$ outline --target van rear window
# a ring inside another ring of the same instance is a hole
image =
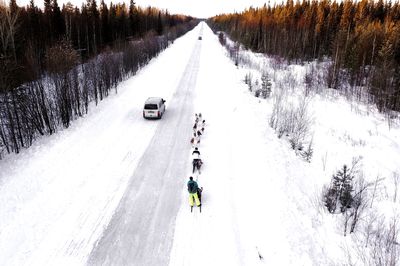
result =
[[[157,110],[158,109],[157,104],[145,104],[144,109],[151,110]]]

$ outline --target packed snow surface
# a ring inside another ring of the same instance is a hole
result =
[[[0,162],[0,265],[269,265],[329,265],[342,258],[344,238],[336,223],[323,211],[318,203],[323,185],[328,184],[333,173],[356,156],[363,156],[367,178],[374,179],[377,175],[388,176],[395,171],[400,172],[400,131],[395,125],[389,130],[386,120],[374,111],[367,116],[360,105],[357,110],[342,97],[315,96],[312,102],[314,156],[311,163],[306,162],[294,153],[286,139],[278,137],[268,124],[273,99],[266,100],[253,97],[243,82],[246,69],[236,67],[227,56],[217,37],[205,23],[201,24],[175,42],[135,76],[121,83],[116,94],[109,97],[91,109],[89,114],[55,135],[40,139],[30,148],[17,155],[9,155]],[[201,174],[191,172],[191,148],[190,141],[195,113],[201,113],[206,125],[199,148],[204,163]],[[145,120],[142,116],[143,102],[150,96],[163,97],[166,101],[166,112],[162,120]],[[204,189],[201,214],[196,206],[190,213],[186,183],[191,174]],[[302,74],[303,66],[297,66],[291,70],[295,74]]]

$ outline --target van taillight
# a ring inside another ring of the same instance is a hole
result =
[[[158,111],[158,115],[160,118],[160,111]]]

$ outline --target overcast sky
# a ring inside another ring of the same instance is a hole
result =
[[[218,14],[225,13],[231,13],[235,11],[241,11],[251,6],[256,7],[261,6],[265,3],[268,3],[268,0],[134,0],[138,5],[144,7],[151,6],[163,9],[167,9],[172,14],[182,14],[189,15],[200,18],[204,18],[211,17]],[[86,0],[58,0],[60,7],[65,3],[69,1],[75,5],[81,6],[82,2],[86,2]],[[17,5],[24,6],[29,3],[29,0],[17,0]],[[43,7],[43,0],[34,0],[36,5],[40,7]],[[129,3],[129,0],[112,0],[112,3],[124,2]],[[105,0],[108,5],[111,0]],[[274,0],[271,0],[270,3],[274,3]],[[101,0],[97,0],[98,4]]]

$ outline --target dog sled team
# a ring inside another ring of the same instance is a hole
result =
[[[201,136],[204,134],[205,125],[205,121],[203,118],[201,113],[197,114],[196,112],[195,117],[195,122],[193,128],[193,136],[190,141],[191,145],[193,149],[192,154],[192,173],[194,174],[197,169],[198,174],[197,176],[201,174],[201,167],[203,163],[199,149],[200,141]],[[192,176],[190,176],[187,185],[188,190],[189,194],[189,203],[191,208],[191,212],[193,211],[194,203],[198,207],[201,213],[201,195],[203,188],[198,186],[198,183],[194,180]]]
[[[199,146],[200,144],[200,139],[204,132],[205,126],[205,121],[206,120],[202,119],[202,115],[200,112],[199,114],[195,114],[195,122],[193,128],[193,136],[190,141],[193,149]]]

